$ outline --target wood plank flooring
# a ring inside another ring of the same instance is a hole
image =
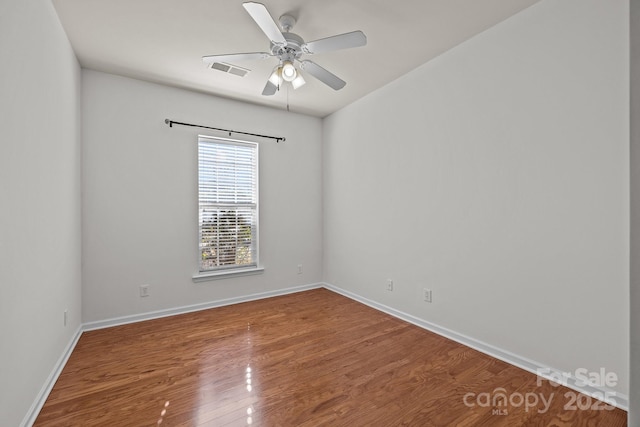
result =
[[[84,333],[60,376],[36,421],[35,426],[395,426],[626,426],[626,412],[545,381],[537,386],[537,376],[324,289],[318,289],[294,294]],[[572,393],[578,397],[575,411],[570,409]]]

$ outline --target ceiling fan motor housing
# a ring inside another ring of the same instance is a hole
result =
[[[296,34],[288,32],[282,33],[286,41],[286,44],[282,45],[271,43],[271,53],[282,61],[291,61],[298,60],[303,53],[302,46],[305,42],[301,37]]]

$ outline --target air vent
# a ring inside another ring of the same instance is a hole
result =
[[[250,72],[250,70],[227,64],[218,62],[214,62],[210,64],[210,68],[216,70],[235,75],[241,77],[243,77]]]

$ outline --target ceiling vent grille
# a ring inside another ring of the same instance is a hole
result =
[[[210,68],[216,70],[235,75],[241,77],[243,77],[250,72],[250,70],[224,63],[214,62],[210,64]]]

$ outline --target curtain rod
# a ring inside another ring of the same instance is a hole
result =
[[[215,130],[229,133],[230,137],[232,133],[237,134],[246,135],[265,138],[272,139],[279,143],[281,141],[286,141],[286,137],[278,137],[266,135],[245,132],[232,130],[200,125],[181,122],[175,121],[169,119],[165,119],[165,123],[171,127],[175,124],[176,125],[195,127]]]

